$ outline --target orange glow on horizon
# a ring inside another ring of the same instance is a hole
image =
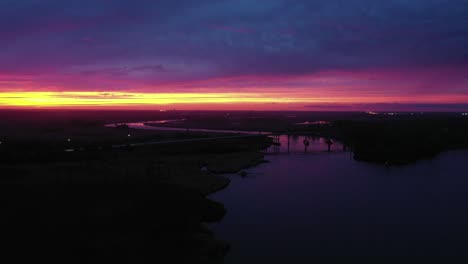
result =
[[[7,106],[14,106],[47,107],[70,106],[120,106],[143,105],[160,105],[183,104],[207,104],[214,103],[218,104],[227,103],[268,103],[291,102],[297,102],[297,98],[286,98],[278,97],[274,94],[240,93],[148,93],[104,92],[8,92],[0,93],[0,105]]]
[[[468,97],[435,95],[418,97],[416,102],[414,98],[369,96],[363,97],[342,96],[334,97],[317,96],[311,93],[258,92],[224,93],[148,93],[126,92],[93,92],[87,91],[65,92],[45,92],[24,91],[20,92],[0,92],[0,108],[87,108],[91,109],[102,108],[150,108],[167,107],[207,109],[280,109],[287,108],[304,109],[306,105],[360,104],[371,103],[451,103],[468,102]]]

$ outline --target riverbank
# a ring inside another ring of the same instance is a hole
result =
[[[311,133],[317,136],[332,139],[342,143],[345,147],[353,152],[355,160],[391,166],[407,165],[423,159],[431,159],[445,151],[464,149],[468,149],[468,119],[460,116],[429,114],[416,116],[405,114],[398,116],[391,116],[381,115],[364,119],[346,120],[336,120],[327,125],[309,125],[292,131],[298,133]]]
[[[204,223],[221,221],[226,211],[223,205],[208,199],[207,195],[227,187],[231,180],[219,174],[226,172],[237,172],[261,160],[263,156],[257,151],[269,145],[269,140],[265,136],[219,140],[214,145],[201,142],[134,147],[120,149],[94,148],[84,151],[60,152],[53,148],[35,148],[33,153],[30,149],[20,148],[16,151],[2,152],[15,162],[1,162],[0,168],[2,172],[0,196],[4,206],[4,216],[0,221],[5,228],[2,233],[2,240],[10,245],[5,250],[28,262],[32,256],[48,259],[50,263],[61,263],[65,259],[72,259],[79,263],[111,262],[118,263],[153,263],[168,259],[175,263],[221,263],[229,247],[228,243],[218,240]],[[209,174],[200,169],[205,166],[209,169]],[[27,158],[17,159],[9,154]],[[21,254],[26,250],[32,254],[27,255]],[[128,130],[134,135],[138,131]]]
[[[468,120],[461,118],[422,118],[413,120],[397,119],[392,119],[368,121],[347,121],[335,122],[333,127],[336,131],[337,136],[352,147],[355,159],[362,161],[391,165],[404,165],[412,163],[422,159],[431,159],[442,152],[451,150],[464,149],[468,148]]]

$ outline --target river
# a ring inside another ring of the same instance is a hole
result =
[[[173,120],[165,120],[149,121],[133,122],[117,124],[106,124],[105,127],[114,128],[118,127],[120,125],[124,124],[133,129],[146,130],[172,131],[177,132],[184,132],[188,131],[193,132],[209,133],[232,134],[243,134],[250,135],[263,134],[267,135],[272,133],[271,132],[253,131],[229,130],[212,129],[198,128],[171,127],[161,126],[157,126],[161,124],[174,123],[180,122],[186,119],[175,119]]]
[[[229,175],[232,181],[229,187],[209,197],[223,203],[228,211],[222,222],[209,225],[217,237],[230,243],[231,248],[224,263],[310,263],[314,261],[345,260],[357,256],[410,256],[419,260],[421,256],[429,258],[440,256],[466,255],[468,231],[468,174],[468,151],[452,151],[443,153],[432,160],[425,160],[403,167],[388,167],[353,160],[351,153],[340,151],[336,147],[328,153],[323,139],[314,140],[309,148],[319,150],[305,154],[301,136],[292,143],[293,155],[266,155],[268,162],[248,170],[248,177],[243,178],[237,175]],[[287,138],[281,137],[282,149]]]
[[[266,152],[268,162],[248,170],[248,176],[230,175],[231,183],[227,188],[209,197],[224,204],[228,212],[221,222],[210,225],[217,238],[228,242],[232,247],[225,259],[225,263],[320,263],[334,261],[349,262],[351,257],[367,257],[379,263],[384,261],[403,262],[412,261],[416,262],[437,260],[445,262],[452,256],[468,258],[468,173],[468,151],[447,151],[430,160],[424,160],[402,167],[390,167],[353,160],[351,152],[344,151],[343,146],[335,141],[329,152],[325,138],[294,136],[289,137],[289,152],[287,136],[277,138],[280,145],[270,147]],[[164,127],[151,127],[142,122],[128,124],[131,128],[144,129],[168,129]],[[310,143],[305,148],[304,139]],[[220,130],[207,130],[212,133]],[[240,134],[245,131],[233,131]]]

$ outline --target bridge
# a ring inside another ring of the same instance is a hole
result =
[[[335,141],[330,138],[322,137],[318,135],[310,133],[277,133],[269,135],[273,141],[271,146],[267,149],[262,151],[263,153],[268,154],[283,154],[298,153],[321,152],[338,152],[336,151],[344,152],[348,149],[346,145],[338,141]]]

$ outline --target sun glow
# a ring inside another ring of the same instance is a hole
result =
[[[335,106],[340,105],[351,107],[361,104],[370,103],[427,103],[448,102],[456,103],[462,101],[468,101],[468,97],[457,96],[427,95],[418,97],[418,100],[397,96],[392,97],[375,95],[359,96],[351,96],[344,94],[334,94],[330,91],[328,96],[324,96],[323,92],[318,94],[309,91],[283,92],[273,92],[262,90],[256,90],[247,92],[208,92],[198,93],[192,92],[162,93],[120,92],[74,91],[61,92],[53,91],[22,91],[0,92],[0,108],[71,108],[96,109],[100,108],[113,109],[165,109],[199,109],[210,110],[221,109],[225,110],[234,109],[252,110],[289,109],[309,109],[314,106],[325,106],[331,109]]]
[[[299,98],[290,98],[275,94],[239,93],[136,93],[114,92],[5,92],[0,94],[0,106],[17,107],[60,107],[87,106],[91,107],[108,106],[163,105],[184,104],[221,104],[244,103],[292,103],[300,101]]]

